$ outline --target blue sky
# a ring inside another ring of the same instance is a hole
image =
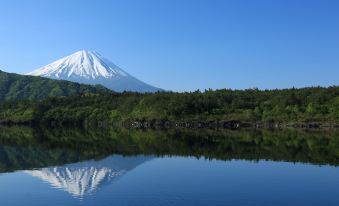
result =
[[[109,0],[39,0],[2,0],[0,8],[0,69],[11,72],[22,73],[28,72],[81,49],[95,50],[134,76],[155,86],[170,90],[179,91],[213,88],[280,88],[319,85],[323,86],[338,85],[339,79],[339,1],[335,0],[177,0],[123,0],[119,1]]]

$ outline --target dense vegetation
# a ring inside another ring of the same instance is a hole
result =
[[[199,158],[217,159],[222,160],[243,159],[256,161],[261,160],[300,162],[319,164],[339,165],[339,139],[338,130],[310,132],[299,130],[281,130],[277,131],[263,130],[152,130],[144,131],[140,130],[110,129],[106,130],[98,129],[84,130],[72,128],[68,129],[63,128],[57,129],[18,127],[0,127],[0,172],[44,167],[69,163],[93,158],[99,159],[111,154],[134,155],[139,154],[161,156],[166,155],[193,156]]]
[[[109,92],[109,90],[101,86],[92,86],[75,83],[67,81],[54,80],[46,78],[20,75],[16,74],[8,73],[0,71],[0,100],[14,100],[31,99],[29,100],[38,99],[42,99],[47,97],[60,96],[67,96],[77,94],[89,93],[102,92]]]
[[[18,121],[22,120],[55,125],[55,124],[72,125],[102,124],[109,125],[115,122],[122,122],[132,120],[151,119],[174,120],[202,120],[206,121],[213,120],[235,120],[243,122],[277,122],[282,123],[305,122],[323,122],[337,124],[339,123],[339,87],[331,87],[327,88],[317,87],[299,89],[267,90],[250,89],[246,90],[230,90],[226,89],[213,91],[209,90],[202,92],[198,91],[189,93],[178,93],[170,92],[148,93],[144,94],[127,92],[123,93],[89,94],[66,97],[61,97],[49,98],[39,101],[27,101],[3,102],[0,106],[0,119],[5,120]]]

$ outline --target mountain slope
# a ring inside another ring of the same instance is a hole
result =
[[[99,85],[96,86],[86,85],[66,81],[52,80],[47,78],[28,76],[4,72],[0,70],[0,100],[7,100],[30,99],[39,99],[47,97],[58,96],[67,96],[75,94],[86,93],[106,92],[111,91]]]
[[[88,51],[82,50],[63,58],[56,61],[48,65],[33,71],[26,75],[39,76],[46,77],[54,79],[61,79],[76,82],[88,84],[100,84],[112,90],[120,92],[125,91],[148,92],[155,92],[161,90],[161,89],[154,87],[143,82],[130,75],[99,54],[93,51]]]

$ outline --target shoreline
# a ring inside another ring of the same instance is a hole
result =
[[[288,122],[290,123],[282,122],[247,122],[235,120],[166,120],[160,119],[144,120],[135,119],[137,120],[130,120],[113,122],[100,121],[93,123],[88,124],[84,123],[79,125],[80,124],[61,124],[57,122],[49,122],[48,124],[36,122],[31,120],[23,121],[4,120],[0,120],[0,126],[29,126],[33,127],[36,126],[59,127],[94,127],[102,128],[105,127],[123,127],[129,129],[169,129],[173,128],[194,129],[239,129],[243,128],[260,129],[286,129],[290,128],[295,129],[339,129],[339,123],[329,122]]]
[[[138,128],[142,129],[153,128],[176,128],[199,129],[207,128],[224,129],[238,129],[242,128],[265,129],[282,129],[286,128],[305,129],[339,129],[339,123],[323,122],[293,122],[289,123],[275,122],[245,122],[233,120],[229,121],[222,120],[202,121],[197,120],[187,121],[160,120],[132,120],[134,121],[125,122],[124,126],[128,128]]]

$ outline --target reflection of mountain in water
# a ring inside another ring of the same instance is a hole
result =
[[[119,155],[113,155],[99,161],[89,161],[65,165],[64,166],[44,168],[36,170],[27,171],[30,175],[37,177],[50,184],[54,187],[64,190],[76,197],[80,197],[81,198],[88,194],[92,193],[104,185],[112,182],[143,163],[153,158],[150,157],[142,156],[124,157]]]

